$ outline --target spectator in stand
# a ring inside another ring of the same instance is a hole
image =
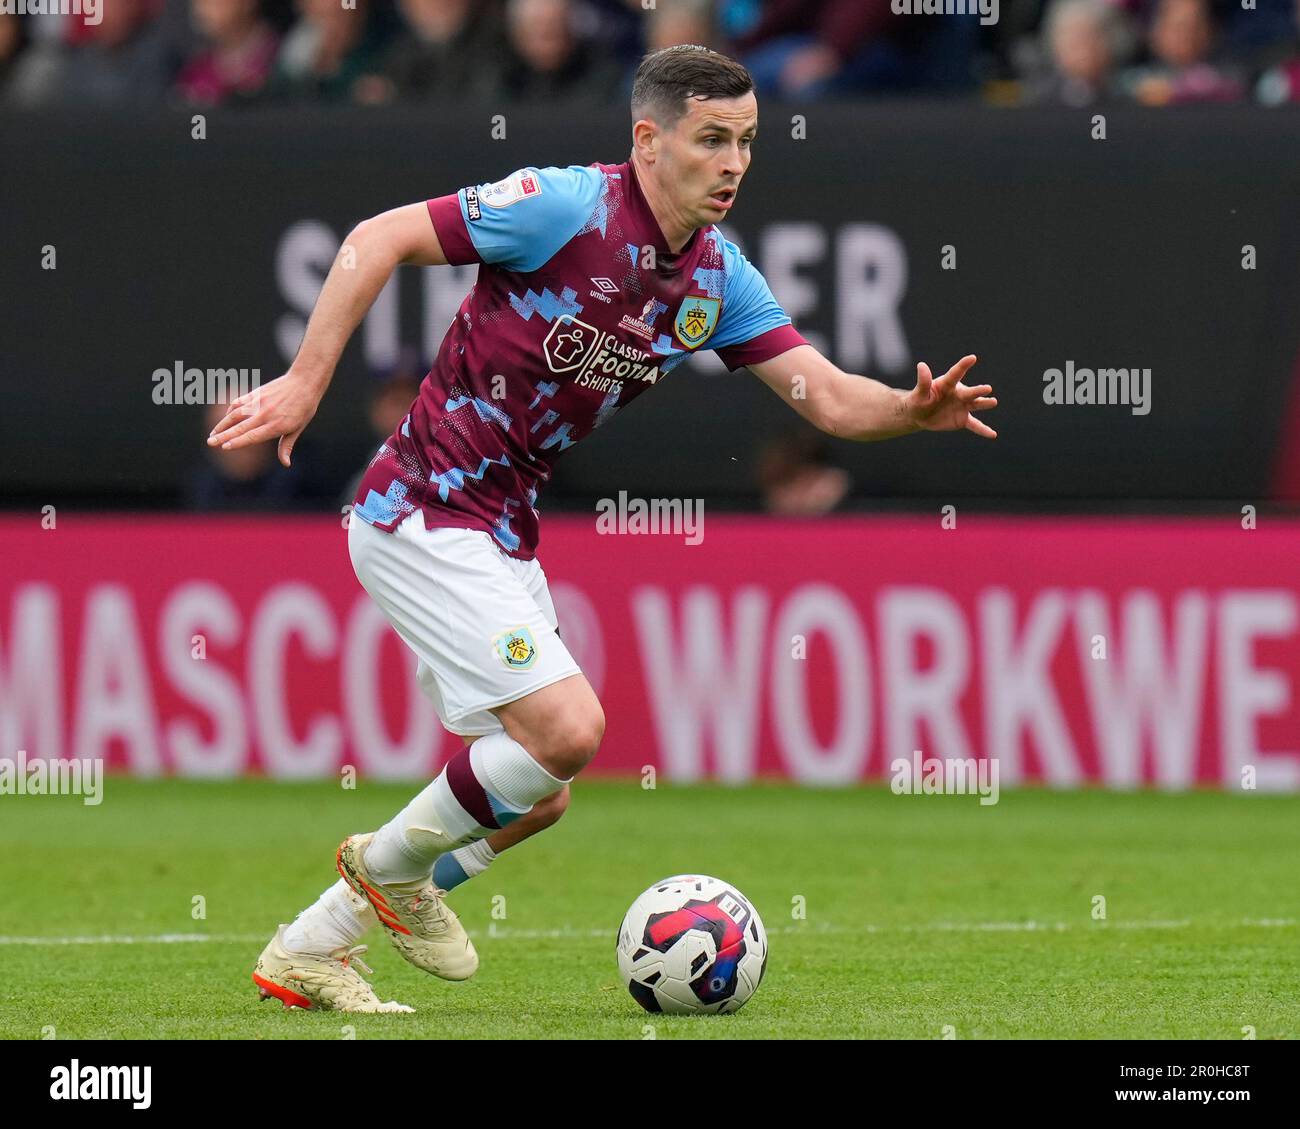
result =
[[[16,14],[0,11],[0,95],[4,95],[10,79],[17,70],[20,57],[24,48],[27,44],[26,28],[22,17]]]
[[[260,0],[190,0],[193,25],[204,43],[183,66],[175,85],[175,92],[187,102],[212,105],[253,97],[263,89],[271,76],[279,44],[277,35],[263,17]]]
[[[26,42],[25,28],[22,17],[8,12],[0,12],[0,82],[6,77]]]
[[[712,0],[674,0],[647,10],[641,10],[640,0],[627,0],[643,17],[639,24],[640,41],[636,56],[625,62],[622,86],[623,96],[630,97],[636,70],[643,55],[668,47],[684,44],[693,44],[722,49],[715,24]]]
[[[1261,77],[1256,88],[1256,98],[1265,105],[1279,105],[1287,103],[1300,103],[1300,37],[1292,39],[1289,57],[1269,68]],[[1295,0],[1294,20],[1297,32],[1300,36],[1300,0]]]
[[[379,74],[385,45],[380,22],[374,18],[369,0],[355,0],[355,7],[345,9],[339,0],[297,0],[298,18],[282,42],[273,77],[267,88],[269,96],[278,99],[312,99],[328,102],[365,101],[370,89],[369,76]]]
[[[377,103],[398,100],[445,102],[486,95],[490,92],[495,64],[501,50],[501,29],[497,5],[483,0],[399,0],[399,7],[406,26],[386,53],[382,73],[365,82],[363,101]]]
[[[684,44],[693,44],[714,47],[716,37],[713,24],[711,0],[673,0],[673,2],[645,12],[645,51],[651,53],[672,46]]]
[[[507,50],[497,73],[494,96],[516,102],[533,102],[559,98],[580,99],[597,104],[605,102],[617,92],[621,78],[621,68],[602,46],[577,34],[575,21],[578,14],[571,0],[508,0],[506,11]]]
[[[842,503],[849,494],[851,480],[847,472],[833,464],[827,444],[819,433],[797,432],[769,442],[760,449],[758,461],[758,482],[763,510],[772,514],[792,516],[815,516],[831,512]]]
[[[1043,36],[1053,71],[1030,95],[1034,102],[1081,107],[1108,100],[1118,95],[1117,70],[1135,47],[1132,29],[1122,9],[1106,0],[1054,0],[1044,19]]]
[[[1041,74],[1047,71],[1050,50],[1043,34],[1044,12],[1050,5],[1050,0],[1025,0],[1014,5],[1001,4],[996,24],[980,27],[980,53],[977,69],[981,80],[986,86],[984,94],[986,100],[1002,104],[1013,104],[1026,100],[1028,93],[1022,93],[1022,88],[1041,78]]]
[[[972,63],[980,27],[977,16],[942,18],[894,14],[891,0],[768,0],[756,24],[735,43],[761,94],[804,100],[868,91],[969,86],[972,81]]]
[[[1149,32],[1149,48],[1155,62],[1129,71],[1122,79],[1131,97],[1145,105],[1154,106],[1200,102],[1221,102],[1239,100],[1244,94],[1244,81],[1234,70],[1211,62],[1216,46],[1216,27],[1209,0],[1160,0]]]
[[[58,67],[57,49],[31,40],[25,16],[0,12],[0,110],[10,106],[32,105],[40,101],[48,85],[44,75]]]
[[[815,98],[833,92],[847,76],[850,60],[899,25],[899,18],[890,11],[890,0],[772,0],[761,7],[757,23],[736,40],[743,61],[753,76],[760,93],[796,99]]]
[[[286,469],[278,462],[275,443],[265,443],[226,452],[219,447],[206,449],[203,463],[192,473],[186,489],[186,503],[189,509],[206,512],[276,511],[300,507],[311,500],[303,469],[300,449],[296,450],[292,466]],[[228,409],[225,403],[209,405],[205,413],[205,424],[209,432],[224,417]]]
[[[621,68],[640,59],[644,52],[645,33],[644,26],[645,20],[657,11],[679,6],[681,0],[659,0],[652,8],[647,8],[642,0],[577,0],[576,9],[578,36],[599,42],[604,50]]]
[[[375,449],[393,434],[409,412],[418,396],[421,383],[431,367],[414,346],[403,346],[393,366],[371,370],[373,384],[368,397],[367,414],[373,444],[368,457],[373,456]],[[340,506],[351,506],[367,466],[362,464],[354,473],[339,498]]]
[[[1222,50],[1228,55],[1245,63],[1258,64],[1255,69],[1259,72],[1277,60],[1279,48],[1284,49],[1290,45],[1294,34],[1295,0],[1249,0],[1249,7],[1244,0],[1216,0],[1215,10],[1221,15]]]
[[[173,44],[156,20],[162,0],[114,0],[100,4],[101,21],[97,26],[80,22],[71,25],[67,38],[41,43],[41,50],[21,62],[28,72],[14,79],[22,85],[18,100],[30,103],[59,103],[93,107],[117,104],[161,104],[180,61]]]

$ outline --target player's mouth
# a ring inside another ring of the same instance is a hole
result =
[[[722,189],[710,195],[709,199],[714,206],[724,211],[729,210],[734,202],[737,190],[734,187]]]

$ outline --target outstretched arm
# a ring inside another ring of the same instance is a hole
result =
[[[749,366],[756,375],[802,416],[823,432],[837,437],[865,442],[891,438],[922,430],[946,431],[968,429],[986,438],[996,438],[996,432],[973,415],[997,406],[990,385],[969,386],[960,382],[976,361],[975,355],[966,356],[936,380],[924,361],[917,366],[917,385],[910,391],[892,388],[872,379],[844,372],[806,343],[769,360]]]
[[[227,413],[208,438],[208,444],[230,450],[278,437],[279,461],[287,467],[297,439],[312,419],[328,386],[345,345],[399,264],[440,265],[447,263],[425,203],[416,203],[393,209],[358,224],[348,236],[327,277],[310,318],[298,353],[286,374],[231,402]]]

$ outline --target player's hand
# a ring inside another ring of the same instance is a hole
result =
[[[209,435],[207,442],[209,446],[232,450],[272,439],[279,439],[277,451],[279,460],[285,467],[290,467],[291,453],[298,438],[315,415],[323,390],[291,372],[232,401],[226,414]]]
[[[998,405],[990,385],[967,386],[961,380],[978,359],[970,354],[958,362],[941,377],[934,379],[928,365],[922,362],[917,365],[917,386],[906,395],[904,402],[905,411],[917,427],[927,430],[940,431],[968,429],[985,438],[996,438],[997,432],[977,419],[973,413],[992,409]]]

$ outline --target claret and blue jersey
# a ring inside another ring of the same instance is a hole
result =
[[[374,457],[359,487],[354,513],[390,532],[408,514],[421,509],[426,524],[487,530],[510,556],[532,560],[539,540],[536,501],[556,458],[637,396],[663,379],[696,349],[714,349],[730,370],[764,361],[803,343],[756,268],[713,226],[695,232],[678,254],[671,253],[630,163],[519,170],[506,179],[428,201],[428,209],[448,263],[480,263],[477,281],[457,313],[411,411]]]

